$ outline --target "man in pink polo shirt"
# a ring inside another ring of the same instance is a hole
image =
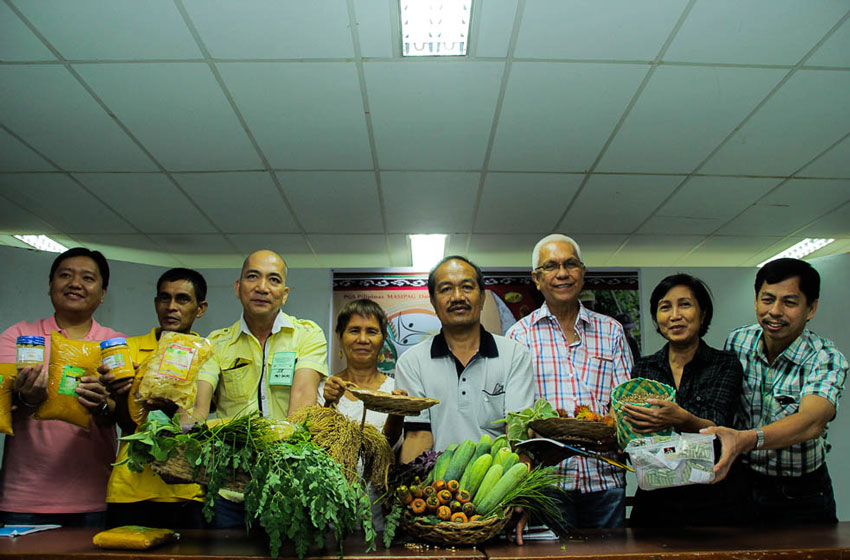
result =
[[[124,335],[98,324],[91,316],[104,299],[109,278],[108,264],[102,253],[75,247],[58,256],[52,264],[49,279],[49,294],[55,313],[50,317],[30,323],[22,321],[5,330],[0,336],[0,363],[16,362],[16,340],[18,336],[41,336],[45,338],[45,365],[21,369],[17,378],[13,400],[13,436],[6,438],[0,484],[0,522],[8,524],[59,524],[65,526],[102,526],[104,521],[106,485],[116,453],[116,435],[113,416],[114,404],[103,383],[110,380],[104,377],[83,377],[76,390],[79,402],[93,414],[89,431],[62,421],[32,419],[31,414],[46,398],[51,331],[59,331],[69,339],[97,341]]]

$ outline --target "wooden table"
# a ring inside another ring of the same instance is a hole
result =
[[[498,542],[479,549],[416,548],[399,545],[387,550],[380,544],[375,552],[365,554],[365,544],[358,537],[351,537],[344,542],[345,559],[373,558],[413,560],[439,560],[453,558],[464,560],[541,560],[595,558],[603,560],[680,560],[694,558],[702,560],[733,559],[737,560],[764,559],[850,560],[850,521],[833,526],[816,526],[776,529],[730,528],[709,528],[670,530],[641,529],[584,531],[569,541],[530,542],[521,548],[506,542]],[[12,558],[24,560],[104,560],[142,559],[147,560],[219,560],[223,558],[269,558],[268,544],[264,537],[250,537],[241,531],[182,531],[181,541],[145,551],[100,550],[94,547],[91,540],[96,531],[91,529],[59,529],[11,539],[0,539],[0,558]],[[310,557],[330,560],[338,557],[336,545],[332,545],[320,550],[311,551]],[[281,549],[281,559],[297,558],[291,545]]]

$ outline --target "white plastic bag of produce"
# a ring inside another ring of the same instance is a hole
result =
[[[630,441],[625,450],[629,455],[636,472],[639,487],[644,490],[648,490],[693,484],[708,484],[714,480],[714,435],[693,433],[674,434],[670,436],[659,436],[644,438],[637,438]]]

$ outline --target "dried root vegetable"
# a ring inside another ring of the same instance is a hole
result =
[[[376,487],[385,487],[389,468],[394,463],[394,454],[385,436],[369,424],[365,424],[361,433],[360,424],[349,419],[335,409],[321,406],[313,406],[300,409],[289,416],[289,421],[300,424],[306,423],[314,442],[321,447],[342,466],[347,479],[352,482],[357,476],[357,460],[362,457],[364,468],[364,476]]]
[[[198,336],[167,331],[161,334],[157,349],[140,367],[137,375],[143,377],[138,387],[138,398],[143,399],[157,398],[170,400],[183,409],[190,409],[194,404],[197,391],[196,378],[201,365],[214,354],[213,344],[206,339]]]
[[[89,430],[91,412],[78,401],[76,390],[81,378],[87,376],[98,377],[97,369],[101,361],[99,342],[72,340],[68,339],[54,330],[51,334],[51,346],[48,376],[47,398],[34,413],[34,418],[61,420]]]

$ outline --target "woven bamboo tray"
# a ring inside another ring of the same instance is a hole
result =
[[[209,477],[205,469],[201,468],[196,475],[193,468],[182,452],[164,462],[151,462],[151,469],[161,477],[167,484],[187,484],[194,483],[206,486],[209,482]],[[251,479],[250,474],[240,469],[224,484],[223,489],[243,493]]]
[[[402,520],[402,527],[409,535],[437,545],[474,545],[482,543],[498,535],[506,526],[510,519],[511,508],[506,508],[502,517],[492,515],[486,519],[463,523],[455,523],[448,521],[435,523],[412,517],[406,514]]]
[[[599,449],[612,449],[616,447],[616,427],[607,425],[603,422],[580,420],[573,418],[546,418],[535,420],[529,423],[529,427],[541,436],[558,441]]]
[[[400,395],[394,395],[386,392],[349,387],[348,391],[363,402],[366,409],[389,414],[408,416],[413,416],[426,409],[438,404],[440,401],[435,399]]]

